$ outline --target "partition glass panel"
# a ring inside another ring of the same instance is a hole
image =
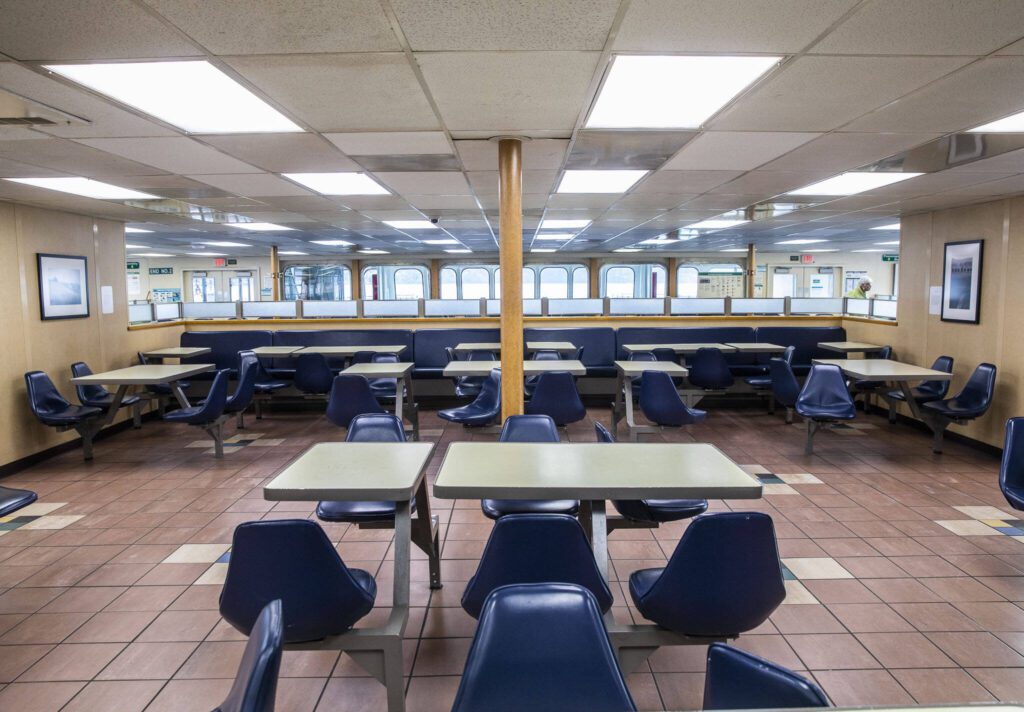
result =
[[[566,269],[562,267],[544,267],[540,272],[540,297],[563,299],[568,297],[568,273]]]
[[[587,268],[581,266],[574,269],[572,275],[572,297],[576,299],[583,299],[589,297],[589,276]]]
[[[473,299],[488,298],[490,295],[490,277],[487,269],[480,267],[472,267],[461,270],[462,283],[461,299]]]
[[[374,265],[365,268],[362,273],[363,288],[362,297],[364,301],[381,300],[412,300],[425,298],[429,276],[427,268],[419,265]]]
[[[350,268],[344,265],[289,265],[283,271],[283,299],[298,299],[310,301],[329,301],[348,300],[352,298],[352,276]]]
[[[689,265],[680,265],[677,270],[677,296],[681,298],[697,298],[699,289],[699,272],[697,268]]]
[[[440,299],[454,299],[458,298],[457,280],[456,271],[448,266],[440,270]]]

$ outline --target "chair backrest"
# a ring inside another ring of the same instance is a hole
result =
[[[25,378],[31,411],[38,417],[43,417],[53,413],[59,412],[71,407],[70,403],[61,395],[47,374],[42,371],[33,371],[25,373]]]
[[[592,551],[581,526],[574,517],[563,514],[509,514],[499,518],[494,525],[475,574],[467,585],[461,601],[463,609],[473,617],[478,618],[488,595],[501,586],[525,583],[571,583],[580,585],[593,593],[602,611],[607,611],[613,603],[612,595],[596,565]]]
[[[951,381],[949,380],[939,380],[937,381],[927,381],[923,382],[918,386],[918,390],[944,398],[948,393]],[[932,365],[931,369],[950,373],[953,371],[954,359],[949,356],[943,355],[935,359]]]
[[[392,353],[375,353],[371,359],[371,363],[400,363],[399,355]]]
[[[722,636],[740,634],[762,625],[786,596],[773,523],[769,515],[757,512],[724,512],[698,516],[691,521],[662,574],[643,597],[644,616],[670,630],[691,635]]]
[[[561,360],[561,354],[556,350],[549,350],[546,349],[535,351],[533,355],[533,360],[544,361],[554,361]]]
[[[342,374],[334,378],[330,391],[326,412],[327,420],[340,427],[347,427],[355,416],[366,413],[386,413],[374,396],[367,378],[361,375],[346,375]]]
[[[541,373],[532,396],[529,401],[526,409],[528,414],[547,414],[559,425],[580,421],[586,416],[586,410],[577,390],[575,378],[569,372],[559,371]]]
[[[733,385],[734,379],[728,367],[728,363],[720,350],[716,348],[699,348],[689,362],[689,379],[692,384],[701,388],[710,389],[716,389],[727,388]]]
[[[137,352],[137,358],[140,365],[148,365],[148,360],[146,356],[141,352]]]
[[[397,416],[386,413],[364,413],[351,418],[346,435],[346,442],[407,442],[402,422]]]
[[[1005,431],[1004,447],[999,474],[999,486],[1010,505],[1015,509],[1024,509],[1024,417],[1015,417],[1007,420]]]
[[[256,355],[254,351],[248,350],[239,351],[239,359],[240,361],[239,370],[241,370],[241,359],[250,354],[256,358],[256,383],[262,383],[277,380],[266,369],[262,360]]]
[[[578,360],[582,362],[585,347],[579,346],[576,351],[573,357],[574,360]]]
[[[871,358],[885,360],[891,360],[893,353],[893,349],[891,345],[885,345],[878,351],[867,355]]]
[[[216,372],[212,383],[204,401],[190,417],[189,422],[198,423],[214,421],[224,414],[227,403],[227,392],[230,375],[230,369],[221,369]]]
[[[796,347],[792,345],[786,347],[782,353],[780,358],[784,361],[791,366],[796,349]]]
[[[629,361],[652,362],[657,361],[657,359],[653,352],[630,352],[628,359]]]
[[[600,422],[595,422],[595,431],[598,442],[609,443],[615,443],[616,441],[612,433]]]
[[[785,406],[790,408],[794,406],[801,390],[790,363],[783,358],[772,358],[769,362],[769,373],[773,397]]]
[[[300,354],[295,362],[294,384],[297,389],[306,393],[325,394],[332,389],[333,373],[328,366],[325,356],[318,353]]]
[[[250,635],[242,657],[234,683],[227,697],[213,712],[274,712],[278,675],[282,656],[283,636],[283,625],[282,602],[278,599],[267,604],[260,613]]]
[[[499,438],[499,442],[560,442],[556,424],[549,415],[535,414],[537,415],[512,415],[505,420]]]
[[[834,409],[840,408],[842,412],[831,413],[832,415],[854,417],[855,413],[855,407],[841,370],[838,366],[830,364],[814,364],[795,403],[796,410],[802,415],[812,416],[814,412],[823,408]]]
[[[543,712],[576,709],[591,712],[621,712],[635,709],[604,626],[601,612],[591,592],[572,584],[543,583],[506,586],[495,590],[487,599],[471,646],[453,707],[453,712],[511,712],[516,709]]]
[[[657,361],[661,361],[678,363],[678,357],[674,349],[661,347],[663,348],[654,348],[651,353],[652,353]]]
[[[689,408],[684,403],[677,392],[669,374],[661,371],[644,371],[642,375],[639,401],[640,409],[647,418],[658,425],[673,426],[680,426],[695,423],[702,419]]]
[[[351,359],[351,364],[368,363],[373,362],[374,357],[378,353],[371,350],[364,350],[355,352]]]
[[[482,350],[474,350],[469,352],[467,360],[472,361],[496,361],[497,359],[494,352]]]
[[[498,369],[492,369],[488,375],[482,382],[480,392],[472,404],[480,409],[491,410],[496,410],[500,409],[501,397],[501,371]]]
[[[107,389],[100,385],[76,385],[76,394],[80,402],[84,405],[91,401],[103,399],[111,395]],[[72,377],[80,377],[94,374],[89,366],[83,362],[76,362],[71,365]]]
[[[233,413],[243,411],[247,408],[253,399],[259,367],[259,361],[256,355],[251,351],[239,351],[238,378],[234,393],[227,399],[226,410]]]
[[[963,388],[954,398],[961,407],[979,410],[983,413],[991,404],[996,379],[997,369],[995,365],[988,363],[983,363],[978,365]]]
[[[450,363],[457,360],[457,355],[453,347],[447,346],[443,348],[447,362]]]
[[[220,614],[235,628],[249,636],[263,607],[275,599],[281,599],[284,619],[284,639],[286,643],[314,640],[346,631],[373,607],[374,597],[357,582],[319,525],[311,520],[294,519],[246,522],[236,527],[225,581],[220,598]]]
[[[703,705],[703,710],[731,710],[829,707],[830,703],[822,690],[814,683],[783,667],[735,647],[714,642],[708,649]]]

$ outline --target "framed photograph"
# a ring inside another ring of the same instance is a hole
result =
[[[41,316],[42,320],[77,318],[89,317],[89,291],[87,273],[87,258],[83,256],[60,255],[37,253],[37,265]]]
[[[980,293],[982,278],[983,240],[946,243],[944,247],[944,262],[941,319],[945,321],[978,324],[980,319]]]

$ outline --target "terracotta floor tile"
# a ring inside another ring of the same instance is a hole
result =
[[[156,616],[156,612],[125,612],[105,611],[96,614],[66,640],[71,643],[131,642],[151,623]]]
[[[959,610],[974,620],[982,629],[991,631],[1024,632],[1024,610],[1009,602],[974,602],[962,601],[954,604]]]
[[[13,710],[20,712],[53,712],[60,709],[85,686],[85,682],[42,682],[40,683],[15,683],[7,686],[0,693],[0,709]]]
[[[810,633],[835,633],[844,632],[844,627],[824,605],[801,605],[799,606],[781,606],[771,615],[771,620],[780,633],[787,634]]]
[[[186,641],[202,641],[210,632],[221,617],[218,611],[163,611],[138,638],[139,642]]]
[[[63,712],[96,712],[100,710],[107,712],[140,712],[147,706],[163,685],[163,681],[94,681],[85,686],[63,710]]]
[[[983,632],[936,632],[926,635],[929,639],[955,661],[963,666],[1006,667],[1024,667],[1024,658],[991,633]]]
[[[197,647],[197,643],[131,643],[96,677],[102,680],[169,680]]]
[[[912,626],[895,611],[884,603],[854,603],[852,604],[830,604],[828,608],[847,630],[854,633],[877,632],[904,632],[913,630]]]
[[[440,710],[450,710],[454,701],[459,686],[460,678],[456,676],[445,676],[441,677],[413,677],[408,687],[406,708],[408,712],[432,712]]]
[[[858,639],[885,668],[914,668],[955,667],[952,660],[920,633],[869,633],[856,635]]]
[[[65,681],[80,680],[89,681],[123,650],[123,644],[113,643],[111,644],[63,644],[56,647],[18,678],[19,682]]]
[[[859,581],[850,579],[836,579],[832,580],[806,580],[801,583],[823,604],[868,603],[877,603],[880,599]]]
[[[49,645],[26,645],[6,646],[0,645],[0,683],[7,683],[12,682],[49,652],[55,646]]]
[[[815,672],[814,677],[825,690],[834,704],[838,706],[902,705],[912,704],[914,700],[889,672],[884,670],[831,670]]]
[[[810,670],[872,669],[880,667],[879,663],[854,636],[847,634],[819,634],[817,635],[787,635],[786,639],[803,662],[805,667]]]
[[[914,698],[919,704],[941,704],[995,701],[993,697],[975,680],[963,670],[954,668],[932,668],[930,669],[913,669],[895,670],[891,672],[900,683]]]
[[[383,685],[371,678],[347,678],[331,678],[324,689],[317,707],[318,712],[378,712],[386,708],[386,691]]]
[[[696,710],[702,707],[704,683],[704,673],[655,673],[654,678],[666,710]]]
[[[1024,699],[1024,669],[1018,668],[979,668],[972,667],[965,669],[969,674],[999,700],[1019,700]]]
[[[224,679],[215,680],[173,680],[167,683],[147,708],[147,712],[192,712],[196,710],[215,709],[227,695],[232,685],[232,681]]]

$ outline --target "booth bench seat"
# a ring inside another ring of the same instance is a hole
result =
[[[232,379],[238,377],[238,352],[272,344],[273,332],[262,330],[255,330],[233,331],[212,331],[184,332],[180,338],[180,347],[204,347],[212,349],[210,354],[182,359],[182,363],[214,363],[214,370],[204,374],[200,374],[190,377],[194,380],[212,380],[217,371],[228,370]]]
[[[584,349],[580,360],[587,367],[587,376],[604,377],[614,377],[616,373],[614,364],[616,351],[615,330],[609,327],[580,327],[576,328],[524,328],[524,343],[534,341],[566,341]]]
[[[445,349],[454,347],[461,343],[500,343],[500,328],[457,328],[443,329],[419,329],[413,332],[414,354],[415,367],[413,372],[414,378],[429,379],[439,379],[443,377],[442,373],[448,362]]]
[[[835,353],[820,349],[817,343],[824,342],[845,341],[847,337],[844,327],[819,327],[768,326],[756,328],[756,341],[796,347],[791,366],[797,375],[803,375],[809,372],[813,359],[820,358],[835,358]],[[771,354],[761,354],[757,356],[760,363],[767,364]]]

